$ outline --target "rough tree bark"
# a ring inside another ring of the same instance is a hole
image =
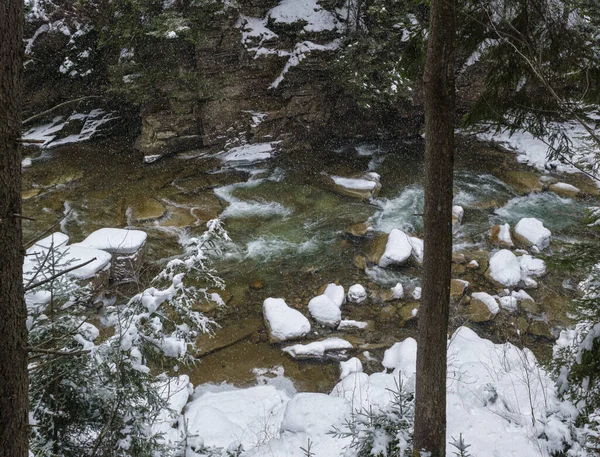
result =
[[[22,266],[24,256],[21,227],[21,154],[18,140],[21,135],[23,44],[23,0],[0,0],[0,348],[0,457],[28,457],[28,396],[26,309],[23,296]]]
[[[425,140],[425,182],[423,288],[419,318],[419,330],[417,352],[416,402],[414,438],[414,456],[446,457],[446,400],[447,338],[450,292],[452,247],[452,227],[451,216],[453,193],[454,122],[455,118],[454,48],[455,34],[455,0],[431,0],[430,24],[426,64],[424,74]]]

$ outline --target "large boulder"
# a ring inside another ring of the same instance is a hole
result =
[[[311,329],[310,321],[300,312],[289,307],[282,298],[267,298],[263,304],[263,314],[271,343],[274,343],[301,338],[306,335]]]
[[[484,292],[479,292],[471,294],[471,299],[468,305],[467,314],[469,318],[472,322],[486,322],[492,320],[495,315],[499,312],[499,305],[495,298]]]
[[[106,251],[112,255],[111,280],[122,281],[135,278],[142,265],[143,255],[143,249],[145,245],[147,236],[145,232],[138,230],[131,230],[112,228],[102,228],[92,233],[84,240],[79,245],[86,247]]]
[[[413,251],[413,246],[409,237],[406,233],[398,229],[393,229],[390,233],[387,240],[385,250],[378,263],[380,267],[387,267],[393,265],[402,265],[410,258]]]
[[[340,323],[341,317],[341,311],[339,306],[326,295],[322,294],[310,300],[308,307],[310,313],[314,320],[321,325],[334,328]]]
[[[544,227],[541,221],[535,218],[522,218],[516,225],[514,229],[515,237],[518,242],[526,246],[535,246],[539,249],[542,250],[546,248],[550,245],[551,237],[551,231]]]
[[[511,251],[504,249],[495,253],[491,258],[489,264],[489,268],[487,273],[490,278],[500,284],[506,287],[513,287],[518,285],[521,279],[521,267],[517,258]]]

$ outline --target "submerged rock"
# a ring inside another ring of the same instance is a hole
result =
[[[132,222],[139,222],[141,223],[153,221],[159,219],[165,215],[166,211],[166,207],[161,203],[155,199],[151,198],[144,198],[142,197],[135,200],[128,209],[128,215]]]

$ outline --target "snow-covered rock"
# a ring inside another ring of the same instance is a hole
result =
[[[333,337],[318,341],[317,341],[306,344],[298,344],[286,347],[282,350],[294,358],[301,359],[322,359],[326,357],[333,358],[338,360],[346,358],[346,351],[353,348],[352,344],[346,340],[337,337]]]
[[[286,406],[290,398],[286,393],[270,385],[241,389],[230,387],[226,390],[214,388],[198,395],[186,406],[185,419],[188,423],[189,436],[197,436],[202,439],[205,446],[212,446],[228,448],[232,443],[239,443],[245,448],[249,449],[278,434],[280,425],[283,419]]]
[[[509,248],[514,246],[511,235],[510,230],[510,225],[506,223],[507,224],[493,226],[490,231],[490,244],[498,245],[502,247]]]
[[[500,307],[509,311],[513,312],[517,310],[518,305],[518,301],[516,297],[512,296],[508,296],[500,297],[499,299]]]
[[[62,255],[61,262],[65,262],[66,268],[68,268],[88,262],[88,264],[80,267],[66,274],[72,278],[84,280],[93,278],[102,272],[109,270],[112,256],[107,252],[82,246],[78,244],[71,244],[73,245],[63,246],[58,249]]]
[[[541,250],[546,248],[550,245],[551,235],[551,231],[544,227],[541,221],[535,218],[522,218],[516,225],[514,231],[518,241],[528,246],[535,246]]]
[[[349,178],[338,176],[331,176],[331,178],[337,191],[345,195],[362,199],[369,199],[375,196],[381,187],[379,180],[379,175],[375,173],[369,173],[359,178]]]
[[[397,229],[393,229],[389,234],[384,253],[379,261],[379,266],[384,268],[393,265],[400,265],[406,262],[410,257],[413,251],[413,247],[407,234],[401,230]]]
[[[269,159],[274,155],[273,143],[260,143],[256,144],[252,144],[236,147],[226,152],[225,154],[221,156],[221,160],[226,163],[233,164],[246,164],[264,161]]]
[[[418,238],[414,237],[409,237],[409,241],[412,247],[412,255],[416,262],[420,264],[424,263],[423,262],[424,246],[424,241]]]
[[[141,268],[143,259],[143,249],[146,242],[147,234],[139,230],[129,230],[113,228],[102,228],[89,235],[80,245],[91,248],[103,250],[112,254],[111,280],[122,281],[135,278]]]
[[[412,297],[416,300],[418,301],[421,299],[422,293],[422,288],[420,287],[415,287],[412,293]]]
[[[477,300],[484,304],[488,309],[490,313],[494,315],[499,312],[499,308],[498,303],[494,297],[485,292],[476,292],[471,295],[471,301]]]
[[[560,182],[549,185],[549,189],[550,191],[555,193],[560,196],[569,198],[573,198],[578,196],[580,192],[580,189],[574,186],[567,183]]]
[[[341,307],[345,303],[346,299],[345,292],[343,286],[332,283],[327,285],[323,293],[326,296],[339,307]]]
[[[309,312],[315,321],[324,326],[335,328],[340,323],[341,317],[341,311],[339,306],[326,295],[323,294],[311,299],[308,305]]]
[[[495,253],[491,258],[489,264],[489,274],[491,278],[500,284],[509,287],[513,287],[517,285],[521,279],[521,268],[517,257],[509,250],[504,249]]]
[[[417,343],[415,339],[409,337],[403,341],[395,344],[390,348],[385,351],[382,363],[384,367],[391,370],[398,369],[406,376],[410,376],[415,373],[416,361]]]
[[[301,338],[310,332],[311,326],[307,318],[300,312],[289,307],[282,298],[267,298],[263,304],[263,313],[270,339],[272,343]]]
[[[404,296],[404,289],[401,283],[397,283],[394,287],[391,288],[392,294],[393,299],[402,299]]]
[[[269,11],[267,17],[271,19],[275,24],[292,24],[301,23],[306,32],[318,32],[333,31],[337,30],[339,23],[335,15],[321,6],[317,0],[282,0],[278,5]]]
[[[535,258],[528,254],[518,257],[518,259],[520,266],[523,279],[524,278],[532,276],[537,277],[543,276],[546,272],[546,264],[543,260]]]
[[[454,205],[452,208],[452,225],[453,233],[456,233],[460,227],[461,224],[463,219],[464,213],[464,209],[463,207],[458,205]]]
[[[101,250],[115,254],[133,254],[140,250],[145,243],[147,238],[146,232],[138,230],[130,230],[114,228],[102,228],[92,233],[79,244],[82,246]]]
[[[363,286],[359,284],[355,284],[348,289],[348,293],[347,298],[350,303],[362,303],[367,297],[367,292]]]
[[[345,330],[362,330],[366,329],[369,325],[368,322],[352,320],[341,320],[338,326],[338,330],[342,331]]]
[[[340,362],[340,379],[343,379],[349,375],[353,373],[363,372],[363,367],[361,362],[357,357],[353,357],[348,360]]]

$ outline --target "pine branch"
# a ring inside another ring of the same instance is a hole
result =
[[[67,269],[60,272],[48,278],[33,284],[29,285],[23,289],[27,292],[42,285],[46,284],[72,271],[87,265],[98,259],[95,257],[83,263]]]

